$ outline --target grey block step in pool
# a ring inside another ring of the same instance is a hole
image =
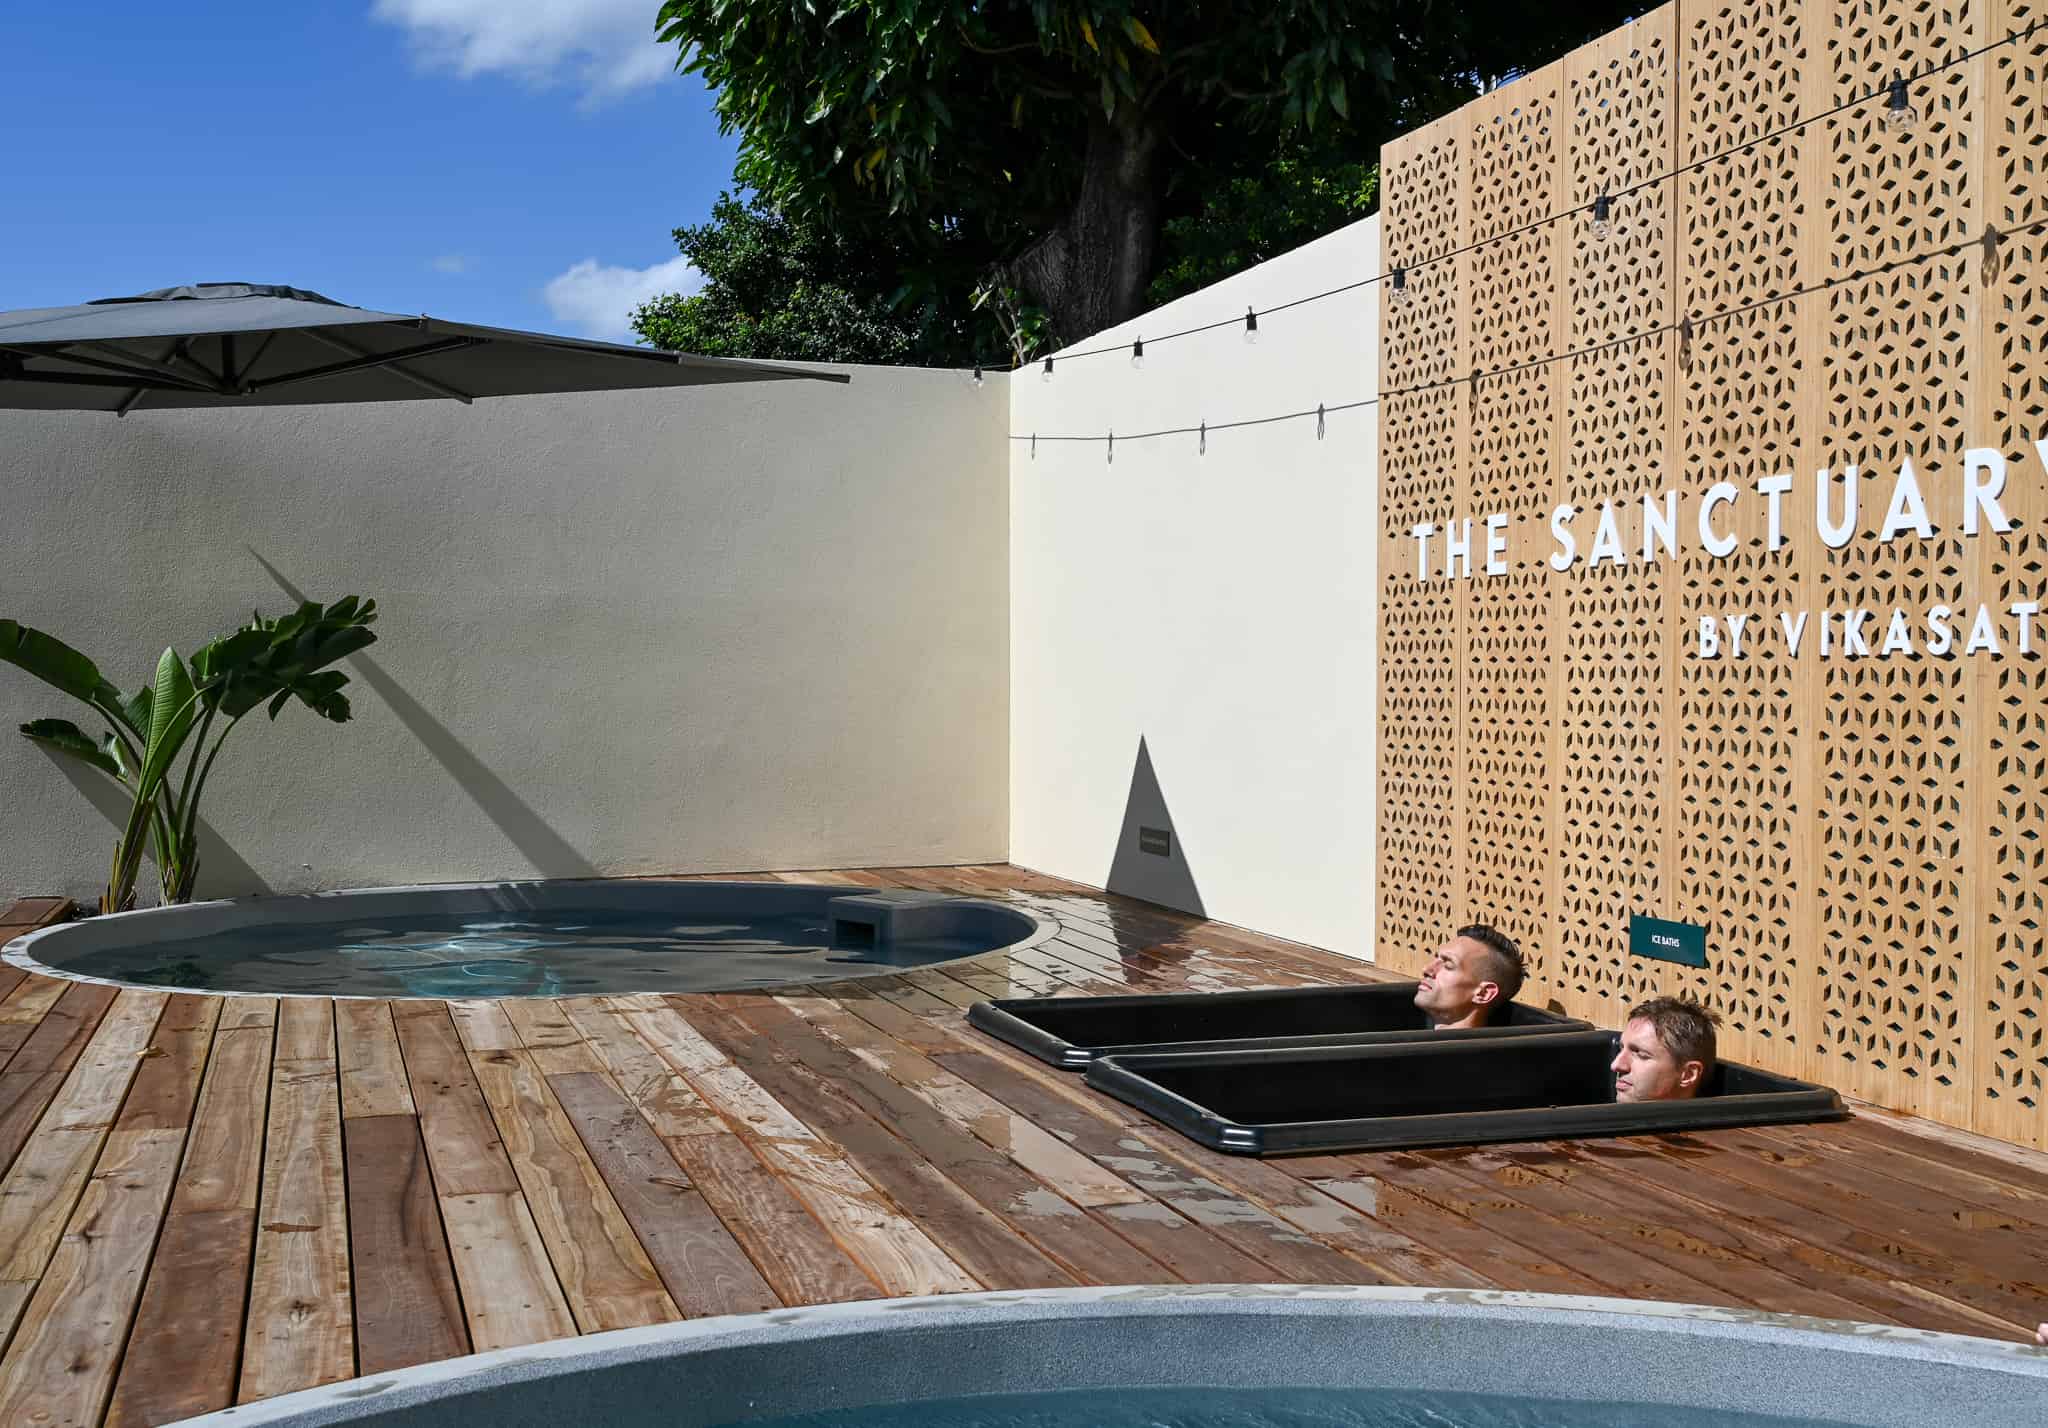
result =
[[[1254,1155],[1404,1148],[1647,1133],[1845,1118],[1839,1096],[1827,1088],[1724,1061],[1715,1068],[1700,1096],[1686,1100],[1617,1103],[1611,1066],[1620,1042],[1616,1033],[1592,1030],[1510,1038],[1416,1041],[1382,1045],[1110,1056],[1089,1065],[1087,1083],[1215,1149]]]
[[[1343,1042],[1365,1044],[1448,1038],[1496,1037],[1591,1028],[1588,1023],[1511,1002],[1499,1024],[1467,1030],[1434,1030],[1413,1000],[1418,983],[1409,981],[1208,993],[996,1000],[974,1004],[969,1010],[969,1023],[1049,1064],[1080,1071],[1100,1056],[1235,1049],[1257,1046],[1281,1049]]]
[[[826,1306],[623,1330],[445,1361],[239,1406],[188,1422],[187,1428],[705,1428],[728,1424],[929,1425],[965,1422],[1099,1427],[1160,1421],[1145,1410],[1166,1399],[1178,1425],[1273,1422],[1353,1425],[1455,1423],[1462,1428],[1784,1428],[1822,1424],[1843,1428],[2039,1428],[2048,1394],[2048,1349],[1908,1329],[1697,1306],[1490,1291],[1328,1286],[1166,1286],[990,1293]],[[1313,1416],[1255,1411],[1264,1402],[1286,1411],[1313,1404]]]

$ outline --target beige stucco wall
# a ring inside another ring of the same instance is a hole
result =
[[[96,657],[125,689],[145,679],[166,642],[187,650],[256,609],[284,608],[283,582],[323,599],[361,592],[381,601],[380,644],[350,664],[357,719],[339,729],[294,706],[269,728],[259,714],[235,734],[204,807],[214,830],[202,893],[504,877],[996,860],[1006,853],[1007,565],[1003,391],[944,373],[854,367],[852,384],[774,383],[671,391],[257,412],[139,413],[128,418],[0,412],[0,613],[49,630]],[[103,880],[118,806],[105,792],[89,803],[52,758],[13,734],[0,738],[0,893],[93,895]],[[13,667],[0,666],[0,718],[12,724],[77,709]]]
[[[1371,218],[1079,345],[1078,351],[1152,338],[1141,372],[1123,354],[1059,363],[1049,384],[1032,368],[1010,379],[1010,430],[1017,435],[1122,433],[1109,463],[1104,443],[1011,442],[1012,680],[1011,857],[1014,862],[1354,955],[1370,956],[1374,945],[1376,517],[1377,409],[1330,414],[1319,442],[1314,418],[1210,434],[1204,455],[1195,434],[1129,441],[1131,433],[1226,422],[1357,401],[1377,390],[1377,287],[1274,313],[1268,309],[1378,272],[1378,220]],[[1161,343],[1162,333],[1242,316],[1248,305],[1262,310],[1258,345],[1246,346],[1237,327]],[[1140,851],[1139,826],[1171,828],[1171,857]]]

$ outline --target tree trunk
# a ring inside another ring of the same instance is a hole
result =
[[[1152,118],[1121,107],[1115,119],[1097,116],[1091,125],[1080,196],[1061,225],[1032,245],[1011,266],[1016,282],[1047,311],[1056,342],[1067,346],[1138,314],[1150,279],[1159,225],[1159,177],[1164,134]]]

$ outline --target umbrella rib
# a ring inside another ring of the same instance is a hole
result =
[[[173,341],[162,357],[154,358],[133,351],[110,339],[98,344],[132,364],[152,370],[173,381],[192,381],[191,377],[176,368],[174,364],[182,364],[198,373],[206,388],[217,395],[228,395],[233,390],[222,377],[197,360],[189,351],[190,337],[179,337]]]
[[[124,380],[121,384],[134,384],[199,393],[221,394],[219,388],[210,388],[141,358],[130,358],[136,365],[116,362],[67,350],[29,349],[9,346],[2,349],[25,359],[51,360],[95,368],[117,374]],[[23,368],[18,374],[21,380],[94,385],[117,385],[112,380],[88,377],[84,374],[34,372]],[[123,357],[132,356],[121,351]]]
[[[357,359],[354,364],[342,364],[340,368],[321,369],[323,373],[363,366],[388,366],[391,373],[435,395],[470,404],[474,399],[471,394],[411,370],[400,364],[408,358],[482,343],[483,339],[470,338],[448,339],[420,348],[384,355],[375,354],[324,331],[305,329],[303,335]]]
[[[263,340],[243,365],[239,376],[241,381],[246,383],[254,372],[269,348],[279,335],[277,329],[266,333]]]

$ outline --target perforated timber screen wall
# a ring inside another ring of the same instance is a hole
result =
[[[2010,606],[2048,597],[2048,284],[2041,263],[2048,212],[2048,30],[1914,83],[1915,127],[1888,129],[1886,97],[1744,146],[2043,20],[2048,0],[1937,3],[1673,4],[1388,146],[1382,228],[1389,265],[1408,265],[1409,301],[1382,303],[1383,384],[1392,392],[1382,404],[1381,957],[1411,970],[1462,920],[1494,921],[1532,953],[1535,998],[1612,1026],[1630,1001],[1664,990],[1701,996],[1724,1016],[1724,1053],[2018,1143],[2048,1146],[2048,949],[2048,674],[2038,620],[2024,655]],[[1967,448],[1997,448],[2009,466],[2000,504],[2014,529],[1962,532]],[[1705,969],[1630,956],[1631,913],[1704,925]],[[1817,536],[1815,471],[1835,472],[1831,514],[1840,516],[1848,464],[1861,468],[1856,534],[1836,549]],[[1916,467],[1933,534],[1878,540],[1906,460]],[[1678,550],[1642,559],[1645,496],[1676,492]],[[1471,577],[1443,578],[1447,549],[1413,531],[1475,520]],[[1702,656],[1700,618],[1749,616],[1742,655]],[[1723,481],[1739,494],[1710,513],[1735,550],[1713,557],[1697,532],[1702,497]],[[1602,502],[1611,500],[1626,561],[1588,564]],[[1613,202],[1611,237],[1596,237],[1589,213],[1515,232],[1551,214],[1634,188]],[[1937,655],[1923,617],[1936,604],[1959,611],[1953,651]],[[1776,550],[1758,482],[1791,473]],[[1960,653],[1980,603],[1997,619],[1998,649]],[[1560,573],[1551,513],[1565,502],[1579,558]],[[1913,621],[1913,648],[1878,652],[1894,609]],[[1865,657],[1843,637],[1843,611],[1872,610]],[[1501,515],[1502,574],[1484,574],[1487,515]],[[1779,620],[1809,617],[1795,652]],[[1817,649],[1823,611],[1835,647]]]

